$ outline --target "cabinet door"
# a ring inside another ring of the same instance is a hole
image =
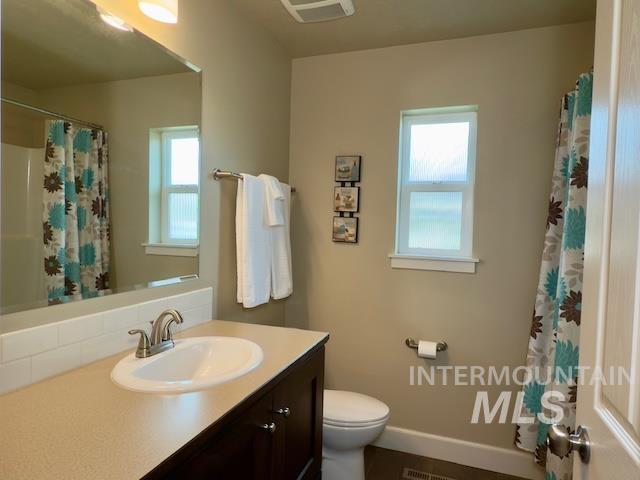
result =
[[[273,421],[272,411],[273,398],[271,394],[267,394],[246,411],[234,422],[228,426],[218,435],[211,439],[205,448],[192,457],[179,468],[175,470],[172,478],[183,480],[269,480],[273,478],[274,433],[263,427]]]
[[[324,370],[324,347],[309,359],[295,368],[274,390],[274,416],[277,427],[276,434],[276,475],[279,480],[314,479],[319,477],[322,457],[322,417]]]

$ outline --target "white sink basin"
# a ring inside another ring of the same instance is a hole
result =
[[[199,390],[233,380],[251,371],[262,363],[263,355],[261,347],[251,341],[242,338],[209,336],[211,337],[196,337],[176,340],[174,348],[145,359],[135,358],[135,352],[121,359],[111,372],[111,379],[122,388],[138,392],[157,393],[179,393]]]

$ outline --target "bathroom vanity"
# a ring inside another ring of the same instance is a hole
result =
[[[0,397],[0,419],[3,429],[0,439],[0,477],[14,480],[54,478],[77,479],[197,479],[201,478],[232,479],[319,479],[321,460],[324,347],[329,335],[320,332],[219,321],[213,321],[175,334],[177,338],[220,336],[245,338],[258,344],[265,354],[262,363],[252,371],[232,381],[197,392],[168,395],[131,392],[119,387],[110,380],[111,369],[129,352],[124,352]]]
[[[181,449],[147,475],[144,479],[169,479],[192,480],[209,478],[224,479],[288,480],[320,478],[322,447],[322,415],[324,356],[324,345],[319,345],[305,355]]]

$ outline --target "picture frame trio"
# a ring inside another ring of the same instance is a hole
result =
[[[361,169],[362,157],[358,155],[347,155],[345,156],[337,156],[335,162],[335,182],[340,184],[334,187],[333,198],[334,212],[339,214],[333,218],[332,240],[337,243],[358,243],[359,218],[354,215],[359,212],[360,194],[360,187],[354,184],[361,182]]]

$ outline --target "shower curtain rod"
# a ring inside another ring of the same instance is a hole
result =
[[[61,114],[53,112],[16,101],[2,97],[1,101],[9,104],[23,108],[57,118],[90,127],[94,129],[104,130],[104,127],[100,125],[85,121]]]

